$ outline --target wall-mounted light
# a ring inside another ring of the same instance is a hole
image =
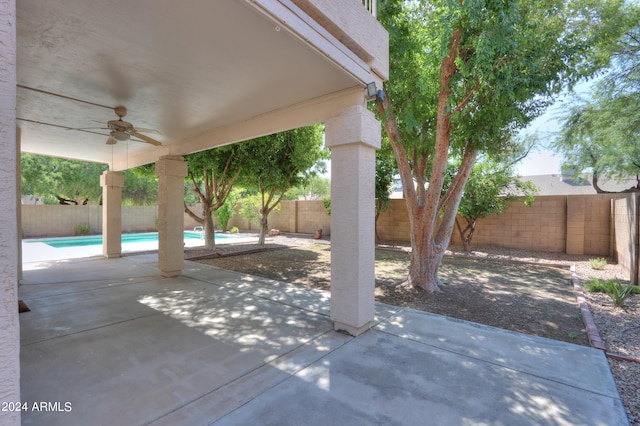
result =
[[[372,100],[381,99],[379,100],[384,100],[385,96],[385,92],[381,89],[378,89],[375,82],[372,82],[367,84],[366,89],[367,99],[371,101]]]
[[[370,82],[372,83],[368,83],[366,87],[367,91],[367,94],[368,98],[374,98],[377,96],[378,90],[375,82]]]

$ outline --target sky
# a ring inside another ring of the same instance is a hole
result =
[[[561,164],[562,158],[554,153],[547,150],[540,150],[542,151],[530,153],[517,167],[517,173],[521,176],[545,175],[554,174],[560,174],[561,170]]]
[[[542,146],[538,146],[533,148],[526,158],[517,165],[517,173],[521,176],[526,176],[556,174],[560,174],[561,170],[562,156]],[[555,117],[562,108],[562,104],[560,103],[553,106],[544,114],[533,121],[531,125],[521,132],[525,134],[537,134],[543,144],[550,141],[555,133],[559,132],[559,124]]]
[[[525,133],[536,133],[543,145],[551,141],[560,130],[560,126],[557,117],[562,114],[564,109],[574,100],[574,94],[565,92],[559,96],[555,103],[542,115],[532,122],[530,126],[522,131]],[[556,153],[542,146],[532,149],[529,154],[517,167],[517,173],[521,176],[529,176],[538,175],[557,174],[561,174],[562,155]],[[576,85],[575,92],[579,95],[585,95],[590,91],[597,79],[582,82]]]

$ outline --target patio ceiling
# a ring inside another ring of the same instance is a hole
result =
[[[341,92],[363,88],[371,74],[366,65],[322,28],[289,2],[270,2],[230,0],[191,0],[184,2],[169,0],[138,1],[120,0],[89,2],[82,0],[22,0],[17,2],[18,72],[17,109],[18,126],[21,130],[21,150],[27,152],[106,163],[117,170],[152,161],[162,155],[183,155],[195,150],[191,140],[268,113]],[[136,139],[112,145],[105,144],[110,131],[99,129],[117,117],[112,108],[125,105],[129,113],[124,119],[138,128],[155,129],[162,134],[145,133],[163,143],[159,148]],[[84,131],[79,128],[98,128]]]

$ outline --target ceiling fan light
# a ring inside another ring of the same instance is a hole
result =
[[[131,136],[127,133],[122,131],[115,130],[111,132],[111,137],[112,137],[118,141],[127,141],[130,137]]]

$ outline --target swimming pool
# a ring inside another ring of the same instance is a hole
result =
[[[44,262],[76,258],[82,258],[96,256],[103,256],[102,238],[99,234],[91,236],[54,238],[28,239],[22,240],[22,250],[23,268],[37,268],[40,262]],[[158,250],[158,241],[157,233],[122,234],[122,254],[131,254],[141,252],[146,252]],[[216,244],[243,243],[257,243],[257,236],[216,234]],[[199,232],[185,231],[184,245],[185,249],[204,246],[204,240]]]
[[[92,235],[90,236],[69,237],[57,238],[31,239],[24,242],[31,243],[43,243],[54,248],[82,247],[100,245],[102,245],[102,235]],[[158,232],[151,233],[123,234],[121,240],[123,244],[136,243],[158,242]],[[215,239],[216,243],[227,243],[240,237],[223,234],[215,234]],[[184,236],[185,242],[192,240],[199,240],[203,239],[203,234],[198,232],[185,231]]]

